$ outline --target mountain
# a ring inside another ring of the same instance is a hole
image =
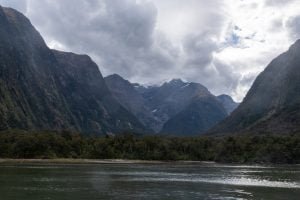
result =
[[[231,114],[239,105],[239,103],[237,103],[228,95],[222,94],[224,95],[217,96],[218,99],[226,110],[228,114]]]
[[[244,100],[236,110],[225,120],[210,131],[211,134],[244,133],[265,133],[284,134],[300,132],[300,39],[294,44],[292,45],[288,51],[275,58],[257,78]]]
[[[132,83],[115,74],[105,78],[106,83],[114,96],[126,109],[130,111],[146,126],[158,132],[165,134],[186,136],[199,134],[205,131],[224,119],[227,115],[227,113],[219,99],[213,95],[202,85],[198,83],[191,83],[185,82],[179,79],[174,79],[159,86],[154,86],[146,87],[136,83]]]
[[[195,96],[203,96],[210,95],[210,92],[205,87],[200,84],[196,83],[190,83],[184,82],[179,79],[174,79],[159,86],[149,87],[140,94],[145,98],[147,107],[149,107],[153,114],[160,122],[159,126],[161,131],[163,126],[169,119],[173,117],[189,105],[192,101]]]
[[[161,132],[166,134],[170,134],[180,136],[190,136],[197,135],[203,133],[209,129],[228,116],[226,111],[223,106],[214,95],[208,95],[206,96],[198,96],[194,98],[189,105],[173,117],[172,117],[165,123]]]
[[[136,89],[135,84],[132,84],[128,81],[124,79],[120,76],[116,74],[115,74],[105,77],[105,80],[106,84],[113,95],[118,101],[123,106],[132,113],[142,122],[145,127],[148,127],[150,133],[151,132],[159,132],[158,128],[159,128],[157,125],[159,122],[155,117],[151,111],[146,105],[145,99],[143,97]]]
[[[49,49],[40,35],[25,16],[15,10],[8,8],[4,8],[0,6],[0,130],[11,129],[13,128],[31,130],[59,130],[68,129],[88,133],[104,134],[109,133],[116,133],[128,130],[143,131],[144,127],[136,118],[115,100],[105,84],[104,80],[97,66],[88,56],[62,52]]]

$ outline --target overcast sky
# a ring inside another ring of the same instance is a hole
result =
[[[202,83],[215,94],[229,93],[238,101],[242,100],[255,78],[267,65],[271,60],[284,51],[300,37],[300,0],[294,0],[0,0],[0,5],[13,7],[22,12],[28,17],[43,36],[49,46],[57,49],[90,55],[97,62],[103,75],[117,73],[133,82],[148,84],[156,84],[175,78]]]

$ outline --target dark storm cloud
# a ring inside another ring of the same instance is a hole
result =
[[[210,64],[213,58],[213,52],[217,50],[218,46],[215,42],[211,39],[209,34],[202,34],[195,36],[196,35],[191,35],[186,38],[184,42],[184,48],[187,58],[187,62],[185,63],[187,68],[196,67],[205,67],[209,64]]]
[[[96,0],[83,1],[65,0],[63,1],[57,0],[47,1],[34,1],[31,6],[35,11],[29,14],[30,17],[50,43],[53,41],[57,42],[70,50],[81,53],[86,53],[92,56],[100,66],[101,70],[106,74],[113,73],[119,73],[127,78],[131,78],[139,76],[149,76],[169,68],[174,65],[172,56],[169,55],[172,48],[166,43],[162,45],[154,39],[154,34],[157,16],[157,10],[153,4],[145,2],[140,3],[130,0],[104,0],[100,1]]]
[[[165,34],[157,30],[157,9],[153,3],[147,1],[123,0],[90,0],[86,1],[76,0],[44,0],[42,1],[31,1],[30,10],[27,14],[45,37],[47,41],[55,47],[65,48],[67,50],[88,54],[98,63],[101,70],[105,75],[113,73],[117,73],[133,81],[158,83],[159,82],[176,77],[180,77],[190,81],[200,82],[214,91],[222,91],[230,94],[232,88],[237,87],[237,81],[232,81],[237,77],[230,71],[231,67],[214,60],[213,53],[219,49],[216,39],[223,29],[224,17],[222,12],[217,12],[222,4],[217,1],[213,3],[206,3],[207,7],[198,10],[209,14],[209,20],[214,23],[204,26],[195,26],[195,30],[189,30],[193,33],[185,35],[179,46],[175,47]],[[192,1],[196,6],[200,3],[197,1]]]
[[[32,1],[30,6],[32,11],[28,15],[46,38],[48,42],[54,41],[64,47],[68,50],[88,54],[98,63],[101,70],[105,75],[113,73],[118,73],[128,79],[135,81],[156,83],[167,79],[181,76],[187,80],[201,82],[206,85],[211,89],[216,89],[217,85],[210,85],[212,79],[222,79],[222,83],[228,75],[223,73],[223,68],[212,67],[213,58],[213,54],[218,48],[217,44],[213,39],[221,32],[223,20],[222,15],[214,11],[209,18],[215,22],[211,25],[200,29],[186,36],[182,43],[182,49],[174,46],[164,33],[156,31],[157,19],[157,9],[153,3],[144,1],[137,2],[133,0],[91,0],[87,1],[75,0],[45,0],[43,1]],[[212,10],[217,9],[218,4],[214,3],[211,7]],[[205,8],[206,13],[211,8]],[[216,70],[222,70],[217,73]],[[228,82],[232,81],[231,77]]]
[[[202,0],[116,0],[0,0],[1,5],[13,7],[23,12],[29,17],[33,24],[41,33],[50,47],[90,55],[96,62],[104,75],[117,73],[134,82],[149,83],[158,83],[176,77],[191,81],[202,83],[215,93],[230,93],[241,99],[244,94],[237,94],[241,87],[246,89],[251,83],[255,76],[246,76],[245,73],[255,72],[256,76],[258,66],[262,70],[261,63],[256,61],[261,59],[260,54],[255,48],[265,48],[264,46],[256,46],[255,41],[265,39],[258,36],[268,35],[264,29],[252,30],[253,26],[247,27],[249,16],[243,16],[241,9],[247,13],[257,9],[260,4],[271,9],[280,9],[292,1],[270,0],[250,2],[242,1],[237,1],[237,7],[232,6],[230,1],[216,0],[212,1]],[[272,23],[269,27],[271,33],[287,27],[293,38],[298,37],[299,29],[299,19],[294,17],[287,22],[280,16],[274,17],[272,13],[268,18]],[[274,50],[271,42],[269,48],[266,52]],[[233,19],[229,12],[234,12]],[[242,48],[246,45],[249,50]],[[232,59],[235,54],[240,55]]]

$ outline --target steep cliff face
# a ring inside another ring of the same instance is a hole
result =
[[[148,127],[148,132],[152,133],[160,131],[157,128],[157,124],[161,123],[155,118],[155,117],[151,111],[146,105],[146,101],[142,96],[130,82],[124,79],[120,76],[116,74],[114,74],[107,77],[105,77],[105,80],[106,84],[113,95],[118,102],[137,117],[145,127]]]
[[[84,56],[50,50],[46,45],[43,39],[24,15],[12,9],[0,7],[0,130],[12,128],[43,130],[53,130],[70,129],[83,132],[102,134],[111,132],[116,133],[129,129],[139,131],[143,130],[143,125],[131,114],[125,109],[113,98],[105,84],[102,76],[96,65],[88,56]]]
[[[19,128],[30,129],[35,127],[39,128],[43,127],[46,129],[62,127],[69,127],[69,123],[63,123],[63,121],[69,122],[67,113],[62,112],[65,106],[61,100],[62,96],[57,93],[57,87],[52,69],[53,63],[57,62],[52,52],[47,47],[39,34],[25,17],[21,14],[12,9],[0,7],[0,71],[0,100],[1,104],[0,109],[1,121],[0,119],[1,129],[14,128]]]
[[[117,133],[121,131],[130,130],[141,132],[143,132],[144,128],[134,115],[127,111],[112,95],[106,85],[97,65],[86,55],[78,55],[71,53],[61,52],[53,50],[53,52],[58,62],[61,71],[58,74],[60,92],[63,96],[73,117],[75,120],[78,127],[84,130],[100,130],[100,132],[108,132]]]
[[[232,114],[232,115],[223,122],[211,130],[211,133],[222,134],[240,132],[263,133],[276,133],[280,134],[300,132],[300,41],[297,41],[287,52],[282,54],[272,61],[268,66],[258,77],[242,103]]]

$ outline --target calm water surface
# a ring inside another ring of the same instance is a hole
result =
[[[165,200],[188,199],[273,199],[300,200],[300,166],[245,166],[229,165],[207,164],[177,164],[127,164],[83,165],[21,165],[16,166],[10,165],[0,165],[0,200],[88,200],[99,199],[104,200],[108,199],[127,200],[136,199],[151,200],[160,199]]]

